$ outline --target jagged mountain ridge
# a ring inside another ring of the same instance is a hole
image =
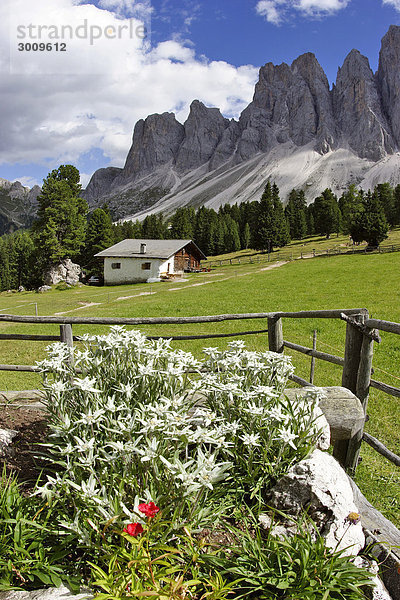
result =
[[[31,189],[22,185],[19,181],[13,182],[0,178],[0,235],[11,232],[22,227],[28,227],[32,222],[36,214],[37,206],[37,198],[41,191],[40,187],[36,185]]]
[[[382,40],[378,72],[373,74],[368,59],[355,50],[351,51],[338,71],[336,83],[330,88],[326,75],[313,53],[302,54],[290,65],[269,63],[261,67],[252,102],[244,109],[238,121],[225,119],[217,108],[208,108],[196,99],[192,104],[188,118],[183,125],[177,121],[173,113],[153,114],[135,124],[132,144],[123,168],[111,167],[95,171],[84,194],[92,208],[107,201],[116,217],[135,217],[161,211],[171,213],[179,206],[185,205],[217,207],[223,203],[259,199],[267,178],[272,177],[280,187],[283,199],[293,187],[303,188],[310,202],[327,186],[339,194],[351,182],[367,189],[382,181],[400,183],[400,27],[392,25]]]

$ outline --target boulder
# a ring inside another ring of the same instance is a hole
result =
[[[50,268],[45,275],[44,280],[44,285],[49,286],[55,285],[61,282],[64,282],[70,285],[76,285],[79,281],[79,276],[81,272],[81,269],[79,265],[74,263],[69,259],[65,259],[58,265]]]
[[[306,511],[320,533],[325,538],[326,544],[329,548],[343,550],[346,555],[357,555],[364,546],[365,540],[361,524],[357,519],[349,518],[352,512],[357,516],[357,508],[354,502],[353,492],[346,474],[339,464],[333,457],[326,453],[316,449],[308,458],[301,461],[292,467],[286,475],[282,477],[268,495],[266,502],[269,506],[282,511],[293,517],[297,517]],[[268,527],[268,519],[264,524]],[[291,535],[289,526],[288,535]]]
[[[38,287],[38,292],[41,293],[45,293],[43,292],[50,291],[52,289],[51,286],[45,285]]]

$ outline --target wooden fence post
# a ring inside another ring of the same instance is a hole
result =
[[[367,327],[365,333],[349,324],[348,322],[346,332],[345,362],[344,364],[342,380],[342,386],[347,388],[355,394],[362,404],[364,415],[366,418],[372,369],[373,349],[373,339],[367,334],[373,330]],[[353,438],[347,441],[339,441],[335,443],[333,455],[351,472],[354,473],[357,466],[363,434],[362,428]],[[352,318],[357,322],[364,324],[369,317],[368,313],[361,315],[357,315]]]
[[[315,365],[315,358],[313,355],[311,359],[310,374],[310,383],[312,384],[314,383]],[[313,350],[315,351],[317,347],[317,330],[313,330]]]
[[[342,386],[348,389],[356,395],[357,393],[357,380],[359,367],[360,363],[363,334],[359,329],[353,327],[351,323],[347,323],[346,328],[345,352],[342,379]],[[346,465],[349,446],[349,440],[339,440],[335,442],[333,449],[333,456],[339,461],[342,466]],[[359,314],[352,317],[357,323],[363,323],[364,319],[364,315]]]
[[[357,378],[356,390],[356,394],[362,405],[366,419],[367,411],[369,395],[369,389],[371,378],[372,369],[373,349],[374,340],[364,334],[360,354],[360,360]],[[360,430],[349,442],[345,463],[348,470],[353,473],[355,472],[358,462],[362,440],[363,430]]]
[[[73,348],[73,338],[72,325],[70,324],[63,324],[61,325],[60,326],[60,341],[66,343],[69,347],[71,350],[70,355],[69,364],[72,364]]]
[[[268,319],[268,334],[269,350],[273,352],[283,353],[284,349],[283,339],[282,318],[270,317]]]

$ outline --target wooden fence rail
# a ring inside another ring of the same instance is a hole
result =
[[[19,334],[5,333],[0,335],[0,340],[55,341],[61,340],[72,347],[74,342],[80,340],[79,336],[73,336],[72,325],[154,325],[165,324],[176,325],[259,319],[267,320],[268,328],[229,333],[214,333],[198,335],[146,336],[150,339],[162,338],[176,340],[188,340],[237,337],[268,333],[268,346],[270,351],[282,353],[285,347],[308,356],[343,367],[342,386],[348,389],[360,399],[366,419],[370,386],[396,397],[400,397],[400,389],[372,379],[373,343],[381,341],[376,329],[400,335],[400,324],[387,321],[369,318],[368,310],[364,308],[351,309],[317,310],[290,312],[281,311],[275,312],[211,315],[190,317],[144,317],[122,318],[82,317],[29,316],[0,314],[0,323],[58,324],[60,328],[60,335]],[[337,356],[285,340],[283,336],[283,318],[298,319],[337,319],[346,321],[346,336],[344,358]],[[333,454],[340,458],[345,467],[353,473],[356,468],[361,444],[363,440],[393,463],[400,466],[400,458],[372,436],[361,430],[351,440],[336,440]],[[31,365],[0,365],[0,371],[39,372],[38,367]],[[294,374],[291,379],[301,386],[310,386],[310,382]]]

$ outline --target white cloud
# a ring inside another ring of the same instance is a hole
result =
[[[387,5],[391,6],[400,12],[400,0],[383,0],[383,5]]]
[[[109,27],[141,25],[136,17],[122,17],[133,3],[126,0],[101,0],[101,8],[74,0],[9,0],[10,16],[9,26],[3,0],[0,5],[0,101],[2,109],[0,113],[0,163],[34,163],[54,167],[66,162],[77,164],[80,156],[86,155],[95,148],[100,149],[113,165],[122,167],[131,143],[133,126],[137,120],[155,112],[177,111],[177,117],[182,121],[187,115],[190,103],[195,97],[209,105],[220,107],[225,116],[237,116],[251,99],[258,70],[250,65],[237,68],[223,61],[209,61],[203,57],[197,58],[193,49],[185,42],[174,40],[167,41],[150,50],[146,41],[136,36],[107,39],[103,32]],[[92,26],[98,27],[103,34],[94,40],[75,37],[66,39],[66,52],[54,51],[55,39],[45,39],[48,29],[42,30],[43,38],[29,39],[25,28],[25,39],[17,39],[17,25],[35,24],[34,34],[38,35],[38,25],[70,26],[73,33],[86,22],[88,30]],[[17,42],[42,43],[52,42],[53,51],[17,51]]]
[[[99,0],[98,6],[108,11],[114,12],[123,17],[134,17],[142,19],[148,19],[153,11],[150,0],[145,0],[142,2],[138,2],[135,0]],[[84,4],[87,0],[80,0],[80,4]]]
[[[13,180],[15,181],[19,181],[23,186],[30,188],[34,187],[35,185],[39,185],[43,184],[33,177],[27,176],[20,176],[22,177],[17,177]]]
[[[288,14],[299,13],[304,16],[314,18],[318,18],[332,15],[336,13],[340,10],[346,8],[351,0],[260,0],[256,6],[257,13],[266,18],[267,21],[276,25],[280,25]],[[395,2],[400,3],[400,0],[383,0],[389,2]]]
[[[267,21],[278,26],[282,21],[283,16],[281,11],[284,11],[284,7],[282,5],[287,3],[277,0],[260,0],[256,6],[256,10],[260,15],[265,17]]]

